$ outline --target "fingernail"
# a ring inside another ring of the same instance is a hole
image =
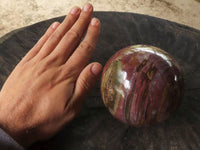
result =
[[[92,73],[96,76],[99,75],[100,71],[101,73],[102,68],[101,64],[94,64],[91,69]]]
[[[70,13],[73,14],[77,14],[79,11],[80,10],[79,7],[75,7],[71,9]]]
[[[92,8],[91,4],[85,4],[83,8],[84,11],[86,12],[91,10]]]
[[[52,24],[52,28],[55,29],[58,27],[59,23],[58,22],[55,22]]]
[[[93,18],[91,21],[91,25],[94,26],[99,24],[99,20],[97,18]]]

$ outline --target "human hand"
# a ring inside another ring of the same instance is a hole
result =
[[[25,147],[30,145],[36,141],[46,139],[52,136],[67,123],[71,121],[79,111],[85,97],[95,82],[102,68],[99,63],[92,63],[87,65],[96,45],[100,30],[100,24],[99,20],[95,18],[91,19],[93,8],[91,4],[87,4],[81,9],[75,6],[69,13],[61,24],[57,22],[50,26],[44,35],[30,51],[26,55],[15,68],[4,84],[0,93],[0,126],[18,142]],[[81,43],[81,39],[86,29],[87,32],[85,37]]]

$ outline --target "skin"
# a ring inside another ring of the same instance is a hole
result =
[[[14,69],[3,86],[0,93],[0,127],[2,128],[19,143],[25,147],[27,147],[37,141],[47,139],[56,134],[60,129],[74,118],[80,109],[85,97],[92,87],[101,71],[102,66],[96,62],[87,65],[94,50],[97,42],[100,30],[100,21],[96,18],[91,18],[93,12],[93,8],[91,4],[85,4],[83,8],[75,7],[69,13],[61,24],[57,22],[53,23],[47,30],[46,32],[36,44],[25,56]],[[82,36],[86,32],[85,38],[81,41]]]

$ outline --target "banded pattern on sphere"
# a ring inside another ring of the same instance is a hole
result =
[[[167,119],[171,114],[175,112],[179,105],[183,95],[183,76],[177,63],[175,59],[166,52],[158,48],[152,46],[144,45],[133,45],[125,48],[119,51],[112,56],[106,64],[103,71],[101,81],[101,92],[104,103],[114,117],[123,122],[138,127],[142,126],[146,126],[158,123],[163,121]]]

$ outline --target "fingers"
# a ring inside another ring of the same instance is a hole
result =
[[[85,4],[83,8],[79,18],[76,22],[71,28],[65,35],[62,40],[61,40],[59,44],[51,54],[50,57],[54,59],[56,57],[60,59],[55,59],[57,64],[61,64],[65,63],[68,58],[74,50],[75,50],[79,43],[83,35],[88,27],[89,23],[90,23],[93,10],[93,8],[91,4]]]
[[[26,55],[23,59],[23,61],[28,61],[36,55],[37,55],[37,54],[40,50],[44,44],[52,34],[57,28],[60,24],[59,22],[54,22],[47,30],[45,33],[35,45]]]
[[[97,18],[93,18],[90,23],[88,30],[85,37],[78,47],[66,63],[66,68],[73,71],[72,73],[71,71],[72,77],[73,75],[76,80],[76,78],[80,73],[82,70],[88,63],[92,55],[96,45],[100,31],[100,22]]]
[[[75,86],[74,93],[71,99],[66,106],[66,111],[68,111],[68,109],[72,108],[77,112],[79,111],[84,99],[95,83],[97,79],[99,74],[100,74],[102,68],[101,64],[97,63],[92,63],[85,67],[81,73],[78,78]]]
[[[73,25],[77,20],[79,17],[80,13],[80,9],[79,7],[75,7],[71,9],[70,13],[69,13],[61,24],[52,35],[51,35],[42,48],[36,59],[39,60],[40,60],[45,57],[49,55],[55,48],[58,44],[65,34]]]

